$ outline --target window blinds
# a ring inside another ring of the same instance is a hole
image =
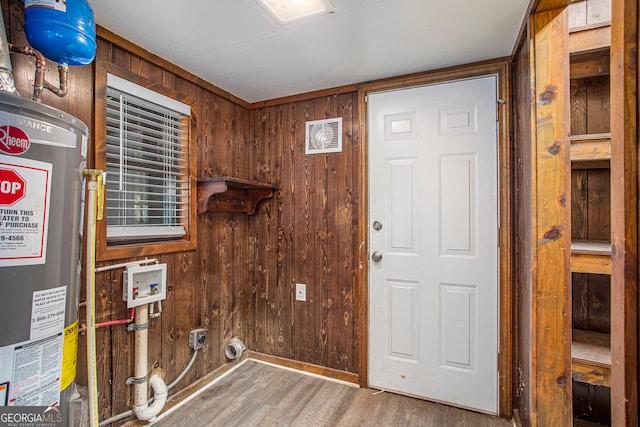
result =
[[[108,74],[107,87],[106,144],[106,197],[107,241],[145,240],[182,237],[185,233],[185,222],[188,215],[188,169],[187,148],[189,106],[115,76]]]

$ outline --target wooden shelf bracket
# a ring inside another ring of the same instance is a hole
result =
[[[227,177],[210,178],[198,179],[197,184],[197,213],[201,214],[208,211],[241,212],[251,216],[254,213],[259,202],[263,199],[271,198],[274,192],[277,187],[271,184],[259,183],[237,178]]]

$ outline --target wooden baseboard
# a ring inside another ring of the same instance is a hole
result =
[[[359,382],[359,376],[358,374],[321,366],[270,355],[251,351],[250,350],[248,358],[298,370],[305,372],[323,376],[351,383],[358,384]]]

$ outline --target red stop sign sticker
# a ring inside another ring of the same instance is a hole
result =
[[[0,168],[0,206],[10,206],[14,204],[25,197],[26,187],[26,182],[15,170]]]

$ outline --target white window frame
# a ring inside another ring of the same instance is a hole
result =
[[[176,188],[166,187],[162,190],[167,201],[163,208],[157,207],[155,209],[169,209],[155,219],[171,220],[172,224],[147,225],[126,224],[134,217],[145,219],[149,218],[148,211],[154,209],[142,209],[145,213],[132,213],[130,197],[144,197],[143,193],[139,195],[123,186],[131,185],[130,180],[138,178],[133,171],[129,176],[122,159],[127,156],[123,142],[127,132],[124,128],[127,124],[126,120],[122,120],[123,106],[122,99],[132,96],[140,100],[139,106],[148,102],[161,109],[170,110],[183,116],[188,120],[191,114],[191,107],[179,101],[107,72],[107,91],[112,88],[125,96],[121,98],[119,140],[120,160],[115,179],[112,172],[107,174],[107,184],[106,197],[107,215],[106,238],[109,245],[139,241],[177,239],[186,235],[184,223],[188,221],[190,207],[188,191],[189,185],[188,160],[184,167],[185,173],[178,172],[180,160],[172,158],[171,149],[168,148],[164,154],[152,154],[168,164],[169,176],[177,176]],[[109,218],[109,211],[113,215],[115,210],[121,219],[121,224],[114,224],[114,220]],[[112,207],[114,195],[121,201],[122,207]],[[135,151],[144,152],[144,146],[138,144],[137,149],[129,149],[132,157]],[[180,150],[186,149],[189,141],[180,140]],[[111,137],[111,143],[107,142],[107,149],[116,147]],[[188,132],[187,125],[183,125],[180,129]],[[162,193],[152,189],[153,194],[163,195]],[[142,130],[140,134],[133,132],[137,137],[142,138]],[[120,187],[116,190],[112,189],[114,183]]]

